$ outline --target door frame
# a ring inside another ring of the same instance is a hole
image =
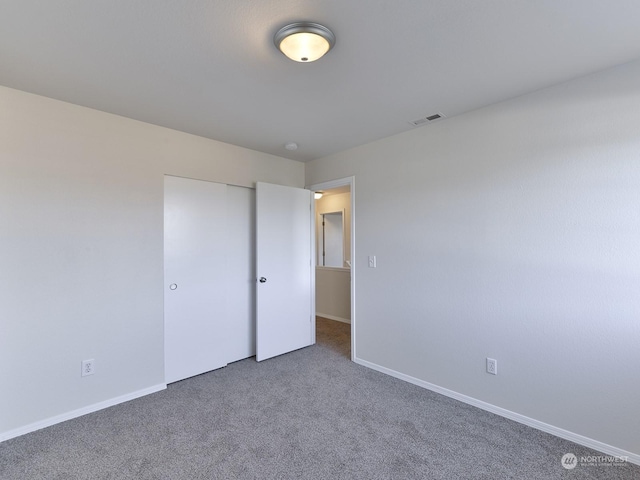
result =
[[[356,216],[355,209],[355,176],[352,176],[325,182],[309,185],[304,188],[315,191],[324,190],[346,186],[350,186],[351,226],[350,256],[351,262],[351,324],[351,360],[355,362],[356,354],[356,299],[355,295],[356,277],[356,270],[355,233],[355,220]],[[315,268],[317,265],[317,259],[315,253],[313,258],[314,274],[315,279]],[[312,212],[313,224],[315,227],[315,212]],[[314,283],[313,297],[315,300],[315,281]]]

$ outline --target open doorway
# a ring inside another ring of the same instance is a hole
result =
[[[316,253],[315,258],[316,270],[315,285],[316,331],[317,342],[328,345],[353,360],[355,354],[354,349],[355,327],[353,296],[353,286],[354,273],[352,257],[354,248],[353,233],[354,220],[353,211],[353,177],[308,187],[316,192],[315,209]]]

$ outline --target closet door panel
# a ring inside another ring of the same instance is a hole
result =
[[[165,278],[165,382],[170,383],[225,366],[228,360],[227,343],[227,263],[225,251],[228,244],[226,232],[227,212],[227,186],[223,184],[165,176],[164,244]]]
[[[255,190],[241,187],[228,186],[227,193],[227,231],[228,235],[227,260],[228,350],[228,359],[229,363],[255,355],[255,291],[256,287],[255,258]]]

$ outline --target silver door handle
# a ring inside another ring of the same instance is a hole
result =
[[[169,286],[170,290],[176,290],[177,288],[177,284],[174,283]]]
[[[259,281],[260,283],[264,283],[268,280],[264,277],[260,277]]]

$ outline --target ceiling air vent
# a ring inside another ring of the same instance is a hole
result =
[[[432,115],[431,115],[424,118],[421,118],[417,120],[408,122],[415,126],[420,126],[440,119],[445,118],[445,115],[441,113],[437,113]]]

